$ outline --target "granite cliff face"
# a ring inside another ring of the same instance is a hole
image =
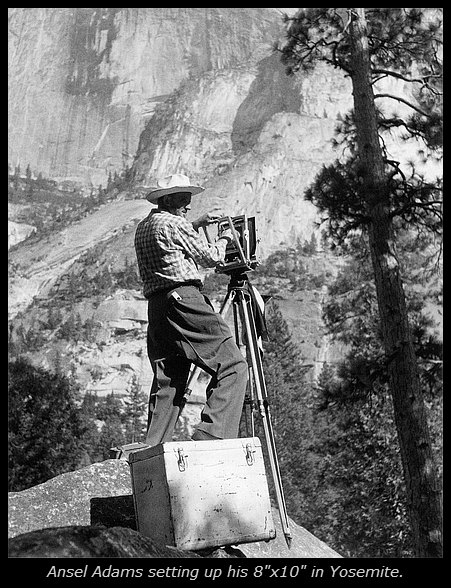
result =
[[[350,109],[349,81],[324,67],[303,79],[288,78],[272,45],[284,36],[280,14],[272,9],[232,8],[30,8],[10,8],[9,75],[9,164],[30,165],[31,169],[57,179],[72,180],[85,186],[105,184],[109,175],[132,166],[135,183],[128,197],[136,198],[136,188],[175,171],[184,173],[208,187],[208,192],[195,203],[195,213],[217,206],[230,215],[256,215],[265,237],[261,244],[263,254],[297,236],[309,240],[317,214],[311,206],[301,196],[321,166],[334,157],[329,143],[338,113]]]
[[[96,185],[105,181],[109,171],[119,170],[132,163],[144,124],[152,115],[156,106],[164,101],[188,78],[197,78],[207,71],[223,70],[247,62],[254,63],[264,55],[280,30],[280,17],[268,9],[230,8],[9,8],[9,119],[10,129],[9,160],[14,166],[19,162],[52,177],[71,178]]]

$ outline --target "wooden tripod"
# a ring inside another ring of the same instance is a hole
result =
[[[225,317],[233,302],[233,311],[236,342],[240,345],[240,332],[242,341],[246,348],[246,355],[249,368],[249,395],[245,401],[244,410],[248,405],[250,409],[252,437],[254,435],[254,413],[258,412],[262,420],[266,446],[269,458],[271,472],[275,489],[281,524],[288,547],[290,547],[292,538],[289,527],[289,523],[276,449],[274,434],[271,419],[269,402],[258,341],[258,337],[248,284],[247,274],[240,270],[232,271],[227,294],[220,311],[221,316]],[[185,390],[184,399],[191,394],[193,385],[197,380],[202,370],[197,366],[193,366]],[[181,410],[186,403],[182,402]]]

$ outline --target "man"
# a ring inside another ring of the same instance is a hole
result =
[[[226,244],[233,239],[229,228],[211,245],[198,234],[198,229],[214,223],[219,219],[218,215],[207,213],[191,223],[186,219],[192,196],[202,193],[204,188],[192,185],[188,177],[181,174],[174,174],[157,182],[157,187],[149,189],[146,199],[159,206],[138,224],[135,236],[135,247],[140,275],[144,285],[143,292],[148,301],[147,351],[154,373],[149,402],[149,416],[146,443],[151,446],[172,440],[172,434],[180,409],[191,365],[196,364],[211,376],[206,402],[201,415],[201,422],[192,436],[193,440],[237,438],[248,374],[247,364],[234,339],[228,326],[219,313],[215,312],[209,300],[201,292],[203,284],[198,267],[215,267],[224,260]]]

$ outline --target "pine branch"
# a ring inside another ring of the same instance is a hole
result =
[[[401,119],[386,119],[380,122],[380,127],[386,130],[390,130],[394,127],[404,127],[404,128],[411,138],[416,138],[425,141],[424,133],[418,131],[410,126],[404,121]],[[394,174],[399,173],[403,175],[399,166],[399,161],[398,164],[398,168]],[[388,160],[387,163],[391,163]]]
[[[401,102],[405,104],[422,115],[428,118],[431,116],[431,115],[423,111],[416,106],[410,102],[400,97],[389,94],[383,93],[385,94],[376,94],[374,95],[374,99],[381,98],[390,98],[397,101]]]
[[[443,93],[438,91],[429,84],[429,79],[437,79],[439,80],[443,77],[439,74],[432,73],[425,76],[421,78],[410,78],[395,71],[377,68],[377,69],[372,70],[372,74],[377,75],[387,76],[391,77],[405,81],[409,83],[418,83],[427,88],[432,94],[439,96],[443,95]]]

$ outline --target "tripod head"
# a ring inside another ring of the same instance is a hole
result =
[[[239,268],[226,273],[230,276],[228,288],[229,291],[233,289],[239,288],[243,288],[247,284],[249,280],[247,275],[246,270]]]

